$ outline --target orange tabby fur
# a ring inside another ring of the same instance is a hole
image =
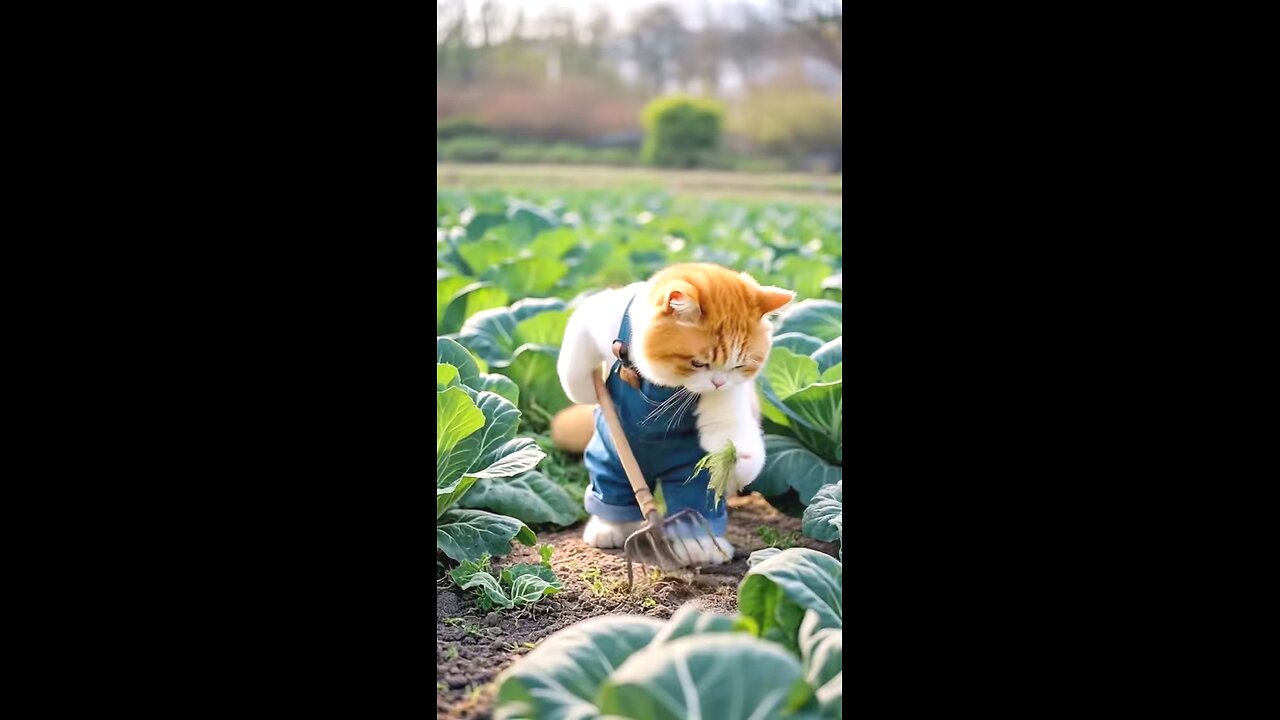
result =
[[[749,378],[758,373],[768,353],[771,342],[768,327],[761,324],[761,316],[780,308],[794,297],[794,293],[776,288],[761,286],[748,276],[713,264],[691,263],[672,266],[659,272],[649,283],[650,293],[648,300],[653,316],[639,349],[648,365],[660,370],[654,380],[671,387],[695,372],[693,361],[717,365],[725,363],[735,348],[742,349],[738,361],[743,367],[737,370]]]

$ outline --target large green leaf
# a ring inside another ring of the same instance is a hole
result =
[[[527,202],[514,201],[508,206],[507,215],[510,221],[510,229],[512,238],[522,244],[527,242],[543,231],[558,226],[559,222],[555,215],[550,211]]]
[[[842,362],[842,337],[837,337],[812,353],[812,357],[816,362],[820,372],[824,372],[831,367]]]
[[[842,670],[825,684],[817,689],[816,696],[819,706],[821,717],[839,720],[843,717],[842,684]]]
[[[818,338],[824,341],[829,341],[842,336],[842,305],[834,301],[822,299],[810,299],[799,302],[785,311],[775,329],[776,335],[792,332],[804,333]]]
[[[813,690],[804,681],[800,662],[778,645],[741,634],[713,634],[681,638],[659,646],[652,645],[633,655],[612,674],[599,690],[599,709],[603,714],[650,720],[687,720],[691,718],[714,718],[718,720],[748,720],[783,717],[790,710],[811,701]]]
[[[821,615],[814,610],[806,610],[798,634],[798,642],[807,680],[813,687],[820,687],[832,679],[842,671],[842,628],[824,627]]]
[[[552,523],[563,526],[576,522],[581,498],[575,500],[562,488],[550,480],[541,472],[533,471],[514,477],[486,480],[473,488],[462,503],[462,507],[481,508],[512,516],[529,523]]]
[[[517,248],[510,242],[504,239],[490,236],[484,239],[462,242],[458,244],[458,251],[475,273],[482,273],[487,269],[507,261],[516,255]]]
[[[507,308],[498,308],[482,311],[468,318],[462,327],[459,337],[464,345],[495,368],[502,367],[509,363],[519,346],[532,340],[521,340],[517,333],[518,326],[542,314],[564,310],[565,302],[557,298],[532,298],[519,301]],[[560,337],[547,344],[558,346],[563,336],[563,327],[559,333]],[[535,324],[532,330],[541,332]],[[526,325],[526,333],[531,330]],[[553,326],[556,321],[550,321]]]
[[[453,340],[447,338],[437,337],[437,363],[447,363],[458,369],[460,382],[474,389],[480,387],[479,376],[479,370],[475,360],[466,349]]]
[[[462,498],[477,481],[476,476],[464,475],[446,487],[437,489],[437,519]]]
[[[749,488],[759,492],[767,498],[785,493],[793,488],[798,492],[801,501],[807,504],[823,486],[841,481],[842,469],[825,461],[794,438],[769,434],[764,436],[766,452],[765,464],[759,476]]]
[[[772,280],[781,286],[795,291],[800,298],[812,298],[821,297],[824,280],[830,271],[829,265],[825,262],[814,258],[807,258],[796,255],[789,255],[779,263]]]
[[[806,355],[798,355],[785,348],[774,348],[770,354],[765,369],[765,375],[777,396],[783,400],[799,392],[809,385],[819,381],[819,371],[817,363]]]
[[[544,257],[528,257],[505,263],[482,271],[480,277],[485,280],[491,280],[504,289],[513,297],[519,298],[550,295],[556,283],[568,273],[568,266],[558,260]]]
[[[571,313],[567,310],[544,312],[524,319],[517,325],[514,333],[518,346],[524,344],[559,346],[563,341],[565,329]]]
[[[519,389],[511,379],[499,374],[480,373],[480,390],[492,392],[502,396],[514,404],[518,405]]]
[[[749,632],[751,624],[740,617],[732,617],[720,614],[702,611],[687,605],[677,611],[653,640],[651,646],[657,646],[690,635],[703,635],[711,633]]]
[[[841,538],[841,525],[835,521],[840,519],[842,511],[842,480],[832,485],[825,486],[816,493],[804,513],[802,528],[804,534],[815,539],[830,542]]]
[[[441,332],[456,332],[462,325],[465,319],[483,310],[505,306],[510,301],[506,291],[491,282],[474,282],[458,290],[451,299],[440,324]]]
[[[494,213],[481,213],[474,216],[467,225],[466,235],[469,240],[477,240],[482,237],[492,228],[500,226],[506,223],[507,219],[504,214]]]
[[[457,276],[452,276],[445,273],[444,278],[439,274],[445,271],[438,271],[437,286],[437,334],[444,332],[441,328],[451,300],[460,289],[474,282],[472,278]]]
[[[823,370],[821,378],[821,382],[833,382],[842,380],[842,362],[838,362]]]
[[[473,448],[469,438],[484,426],[485,416],[461,388],[451,387],[437,394],[437,487],[446,486],[454,482],[467,468],[475,456],[468,453]]]
[[[517,718],[571,718],[582,720],[599,717],[596,699],[601,683],[630,656],[646,646],[662,627],[662,622],[648,617],[615,615],[588,619],[557,632],[542,642],[523,659],[504,671],[497,679],[498,689],[494,720],[513,720]]]
[[[760,637],[779,643],[798,655],[798,631],[807,610],[813,610],[819,617],[817,623],[820,628],[842,628],[842,564],[824,553],[806,548],[790,548],[750,567],[739,588],[739,610],[745,616],[755,620]]]
[[[758,391],[760,407],[764,419],[766,430],[772,422],[781,431],[785,431],[785,429],[791,422],[780,408],[769,401],[762,388]]]
[[[530,244],[529,249],[533,256],[552,258],[560,258],[578,243],[578,233],[569,227],[541,232]]]
[[[798,332],[789,332],[773,336],[772,340],[773,348],[785,348],[797,354],[804,355],[810,355],[822,347],[823,341],[818,338]]]
[[[531,470],[545,457],[545,453],[532,438],[522,437],[509,440],[494,448],[476,462],[474,466],[481,468],[467,473],[483,479],[511,477]]]
[[[462,472],[475,472],[485,468],[500,459],[500,455],[495,454],[496,450],[515,436],[521,414],[514,404],[505,398],[494,393],[485,391],[477,393],[474,401],[476,406],[484,416],[484,424],[481,432],[473,434],[458,445],[457,452],[466,455],[468,462]]]
[[[560,383],[556,365],[559,350],[553,347],[528,345],[518,348],[510,365],[497,371],[513,379],[520,388],[520,407],[526,421],[536,430],[546,429],[556,413],[571,404]]]
[[[792,425],[792,430],[804,445],[817,452],[828,461],[841,462],[843,408],[842,403],[842,380],[833,382],[813,384],[783,400],[784,405],[802,419],[805,423]]]
[[[437,521],[437,548],[455,561],[474,560],[487,553],[494,556],[505,555],[510,552],[510,542],[514,539],[528,546],[536,544],[536,535],[522,522],[510,517],[477,510],[455,508],[447,511]]]
[[[440,392],[445,390],[450,387],[458,385],[460,382],[457,368],[452,365],[437,363],[437,391]]]

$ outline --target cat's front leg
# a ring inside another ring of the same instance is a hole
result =
[[[720,451],[727,442],[733,442],[737,457],[733,478],[736,485],[732,490],[740,490],[755,480],[762,471],[765,455],[762,431],[752,405],[755,389],[753,383],[746,383],[725,389],[703,393],[699,399],[698,424],[700,444],[708,453]]]

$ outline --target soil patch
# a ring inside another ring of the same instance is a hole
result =
[[[837,546],[799,536],[801,521],[777,512],[757,494],[731,499],[727,536],[737,549],[731,563],[676,575],[644,576],[637,564],[635,586],[629,593],[626,586],[626,563],[620,551],[603,551],[581,543],[581,525],[553,532],[539,532],[539,542],[554,544],[553,568],[565,589],[521,611],[481,612],[469,591],[461,591],[446,578],[437,582],[437,718],[490,718],[496,688],[492,685],[498,674],[547,636],[581,620],[608,614],[640,614],[665,620],[686,603],[705,610],[731,614],[737,611],[737,586],[747,570],[747,556],[768,545],[755,533],[762,525],[799,544],[836,556]],[[538,562],[537,549],[516,545],[512,555],[494,561],[495,567]]]

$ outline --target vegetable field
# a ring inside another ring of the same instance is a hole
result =
[[[651,191],[439,191],[437,195],[437,708],[440,717],[839,717],[842,686],[842,221],[839,207],[680,199]],[[554,448],[548,435],[551,418],[568,405],[554,367],[571,311],[600,289],[632,283],[676,262],[710,262],[748,272],[762,283],[795,290],[798,298],[774,319],[774,347],[757,383],[764,419],[767,460],[749,495],[729,499],[729,539],[738,549],[733,562],[696,572],[640,577],[629,591],[621,553],[588,548],[580,541],[587,476],[580,459]]]

